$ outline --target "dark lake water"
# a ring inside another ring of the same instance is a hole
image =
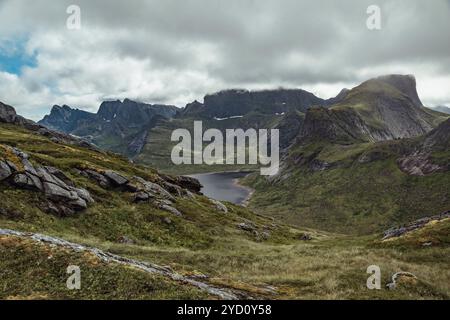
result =
[[[211,173],[191,175],[189,176],[198,179],[203,186],[202,192],[209,197],[217,200],[228,201],[237,204],[243,204],[250,194],[251,190],[237,184],[237,179],[242,178],[249,174],[249,172],[221,172],[217,173]]]

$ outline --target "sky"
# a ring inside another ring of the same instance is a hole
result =
[[[423,1],[419,0],[320,0],[312,1],[290,0],[83,0],[0,0],[0,101],[15,107],[18,113],[34,120],[40,119],[56,104],[63,104],[93,112],[97,111],[101,101],[127,98],[150,103],[165,103],[182,107],[196,99],[202,101],[204,95],[225,89],[240,88],[254,90],[284,87],[306,89],[323,98],[335,96],[343,87],[350,88],[372,77],[393,73],[415,75],[421,100],[427,106],[450,105],[450,0]],[[370,4],[380,7],[380,29],[370,30],[365,22],[371,15],[366,12]],[[75,3],[80,9],[80,29],[67,28],[67,20],[73,21],[73,12],[67,13],[67,8]]]

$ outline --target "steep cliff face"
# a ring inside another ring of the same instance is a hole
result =
[[[174,106],[162,105],[155,104],[155,105],[140,103],[127,99],[122,102],[120,101],[106,101],[101,104],[97,114],[98,121],[115,122],[130,126],[139,126],[149,122],[157,115],[169,118],[173,117],[177,113],[178,109]]]
[[[286,112],[290,110],[295,110],[303,112],[313,105],[328,105],[329,101],[317,97],[313,94],[307,91],[299,89],[280,89],[276,90],[253,91],[243,90],[227,90],[218,92],[204,97],[204,104],[197,103],[189,104],[185,110],[185,115],[192,115],[196,114],[211,118],[216,117],[221,118],[246,115],[251,112],[258,112],[266,114],[273,114]]]
[[[63,132],[70,133],[78,128],[82,125],[83,121],[94,121],[96,115],[92,113],[77,109],[73,109],[66,105],[61,106],[55,105],[51,110],[50,114],[45,116],[39,123],[51,129],[58,130]]]
[[[70,108],[69,106],[54,106],[50,114],[44,117],[39,123],[50,128],[78,136],[97,145],[102,148],[128,155],[133,155],[140,152],[146,140],[146,133],[150,129],[155,126],[158,120],[172,118],[179,110],[174,106],[145,104],[126,99],[123,101],[104,101],[96,114]]]
[[[2,103],[1,101],[0,103],[0,122],[9,123],[14,122],[16,118],[16,113],[13,107],[10,106]]]
[[[369,80],[347,92],[345,97],[339,103],[335,104],[328,109],[320,108],[313,108],[307,112],[305,122],[301,132],[301,138],[323,138],[335,142],[380,141],[414,137],[425,134],[430,131],[446,118],[444,115],[423,107],[416,90],[416,83],[413,76],[390,75]]]

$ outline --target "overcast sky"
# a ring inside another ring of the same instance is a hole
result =
[[[128,98],[151,103],[169,103],[181,107],[196,99],[201,100],[205,94],[228,88],[262,89],[266,88],[291,87],[307,89],[323,98],[334,96],[344,87],[353,87],[370,77],[391,73],[415,74],[417,81],[419,94],[425,105],[450,104],[450,0],[416,1],[407,0],[377,1],[346,0],[336,1],[267,0],[160,0],[156,1],[110,0],[58,0],[0,0],[0,101],[15,106],[19,113],[33,119],[40,119],[55,104],[64,104],[95,112],[102,100]],[[70,30],[66,27],[67,7],[76,3],[81,9],[81,30]],[[381,30],[369,30],[366,26],[368,5],[377,4],[381,9]]]

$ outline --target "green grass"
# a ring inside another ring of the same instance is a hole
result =
[[[421,217],[433,215],[448,210],[450,206],[450,172],[435,173],[424,177],[407,175],[398,168],[396,160],[401,149],[410,149],[413,140],[401,142],[396,141],[376,144],[361,144],[348,146],[317,143],[302,146],[293,151],[294,157],[315,158],[330,163],[332,167],[323,171],[313,171],[308,168],[309,161],[302,165],[293,165],[284,173],[287,177],[279,181],[273,182],[257,175],[250,176],[244,182],[257,190],[250,202],[250,207],[259,212],[296,225],[349,234],[368,234],[384,230],[393,225],[407,222]],[[363,155],[370,160],[365,163],[358,161]]]
[[[174,165],[171,160],[171,154],[173,147],[177,145],[177,141],[171,142],[171,135],[174,130],[181,128],[188,129],[193,138],[193,131],[194,121],[198,120],[202,120],[203,128],[203,132],[210,128],[214,128],[220,130],[223,134],[226,129],[236,129],[240,128],[244,130],[251,128],[257,129],[260,128],[275,128],[283,118],[280,116],[269,115],[256,112],[251,112],[243,117],[218,121],[213,119],[176,118],[161,122],[156,127],[149,131],[147,142],[142,151],[134,160],[138,163],[155,167],[163,172],[175,174],[189,174],[211,172],[231,171],[242,170],[258,170],[258,165],[236,165],[220,164],[208,165],[204,164],[190,165]],[[207,146],[210,143],[204,142],[203,147]]]
[[[178,283],[158,275],[148,274],[136,269],[115,264],[108,264],[101,261],[93,255],[85,253],[75,253],[60,249],[38,244],[12,237],[0,237],[0,299],[136,299],[200,299],[213,298],[196,288]],[[66,273],[68,265],[75,265],[80,267],[81,283],[81,290],[68,290],[66,282],[70,275]]]

